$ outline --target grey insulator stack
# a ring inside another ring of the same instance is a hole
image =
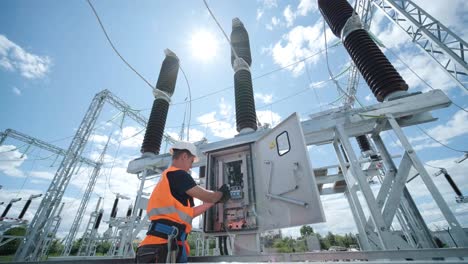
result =
[[[179,69],[179,58],[171,51],[167,49],[165,51],[166,56],[162,64],[156,87],[153,91],[155,98],[143,142],[141,149],[141,153],[150,153],[159,154],[169,107],[170,98],[174,92]]]
[[[18,219],[23,219],[24,216],[30,205],[32,201],[31,197],[30,199],[28,199],[25,205],[20,213],[20,216],[19,214]]]
[[[103,215],[103,210],[100,210],[98,214],[98,216],[96,222],[94,226],[94,229],[98,230],[97,229],[99,228]]]
[[[231,34],[231,44],[235,52],[231,51],[231,62],[235,73],[234,76],[235,98],[236,112],[236,119],[237,131],[240,133],[256,131],[257,129],[257,121],[254,97],[253,92],[252,78],[250,70],[251,61],[252,63],[248,34],[243,24],[238,18],[233,18],[233,30]],[[236,59],[236,53],[238,57]]]
[[[362,152],[370,151],[371,149],[370,143],[366,135],[363,135],[356,137],[356,140],[358,144],[361,151]]]
[[[380,102],[384,101],[390,94],[407,90],[408,86],[393,66],[375,43],[370,37],[366,30],[362,29],[357,16],[352,18],[354,11],[350,4],[345,0],[318,0],[319,9],[332,31],[337,37],[342,39],[343,44],[357,67],[376,98]]]
[[[236,52],[238,57],[243,59],[250,67],[252,62],[250,47],[249,38],[248,33],[243,24],[239,18],[233,18],[232,23],[231,42],[232,46]],[[231,63],[234,68],[234,62],[236,58],[235,54],[231,50]]]

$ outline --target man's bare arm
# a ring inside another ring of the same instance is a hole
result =
[[[217,191],[213,191],[207,190],[199,186],[195,186],[185,192],[193,198],[196,198],[204,202],[211,203],[215,203],[220,200],[223,194],[221,192]]]
[[[212,206],[215,204],[211,203],[206,203],[206,202],[201,205],[197,206],[193,208],[194,212],[194,216],[193,216],[194,218],[205,212],[207,210]]]

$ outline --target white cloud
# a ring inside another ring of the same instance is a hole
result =
[[[0,145],[0,171],[4,173],[9,176],[17,177],[21,177],[25,175],[20,169],[23,162],[27,159],[27,155],[22,156],[24,158],[20,157],[24,154],[17,150],[16,146],[10,145]]]
[[[21,75],[29,79],[33,79],[40,78],[44,77],[50,70],[52,64],[51,59],[47,56],[41,56],[30,53],[24,50],[23,48],[11,41],[4,35],[0,35],[0,67],[10,71],[19,71]]]
[[[410,67],[411,67],[412,71],[409,69],[399,61],[393,63],[400,73],[411,89],[415,89],[417,88],[423,91],[427,91],[431,89],[421,80],[425,80],[435,89],[440,89],[447,92],[456,87],[454,83],[447,73],[428,56],[425,54],[403,53],[398,56]]]
[[[263,124],[267,123],[271,125],[273,127],[277,125],[281,120],[281,119],[280,115],[276,113],[269,110],[257,110],[256,113],[258,120]]]
[[[205,136],[204,132],[194,128],[190,128],[189,131],[189,141],[192,142],[196,142],[202,140]],[[180,132],[171,131],[167,131],[167,132],[172,138],[180,140]],[[187,140],[186,130],[185,128],[183,138],[182,140]]]
[[[214,116],[216,116],[216,112],[214,111],[209,113],[208,113],[201,116],[197,118],[198,121],[205,124],[205,127],[209,128],[213,134],[214,136],[222,138],[231,138],[235,135],[237,134],[236,128],[235,127],[232,123],[220,120],[219,120]]]
[[[254,95],[254,98],[259,100],[265,104],[268,104],[272,102],[273,95],[271,94],[265,94],[256,92]]]
[[[283,14],[284,18],[285,16],[286,22],[287,27],[291,27],[293,25],[295,18],[295,14],[292,10],[290,5],[289,5],[284,9]]]
[[[464,135],[468,133],[468,113],[464,112],[463,110],[459,110],[446,124],[440,125],[427,130],[425,130],[427,134],[441,142],[445,144],[448,144],[452,138]],[[414,145],[414,149],[417,150],[434,147],[441,147],[441,145],[435,142],[429,138],[425,135],[414,137],[410,137],[409,140]],[[401,144],[398,142],[399,146]]]
[[[16,88],[18,87],[13,87],[12,92],[13,90],[13,93],[19,96],[22,94],[20,89]]]
[[[307,16],[310,11],[318,10],[318,8],[315,0],[301,0],[295,12],[290,5],[287,5],[283,12],[283,16],[285,17],[286,22],[286,26],[289,27],[293,26],[294,22],[298,16]]]
[[[47,171],[33,171],[29,173],[30,175],[30,176],[42,179],[48,180],[52,180],[55,175],[53,172]]]
[[[281,24],[281,20],[275,16],[274,15],[271,19],[271,23],[269,23],[265,25],[268,30],[272,31],[273,29]]]
[[[260,2],[260,6],[257,10],[257,14],[256,19],[258,21],[262,18],[264,13],[265,13],[265,10],[271,9],[277,7],[277,1],[275,0],[261,0],[263,1],[258,1]]]
[[[190,128],[189,131],[189,140],[190,142],[194,142],[202,140],[205,136],[204,132],[201,131],[196,129]]]
[[[264,0],[260,1],[262,3],[262,7],[266,9],[269,9],[277,7],[277,0]]]
[[[367,94],[369,95],[365,96],[365,100],[368,102],[372,101],[374,98],[373,94],[369,93],[371,94]]]
[[[100,143],[105,144],[108,140],[108,136],[104,135],[95,134],[91,135],[89,142],[90,141],[96,143]]]
[[[326,221],[327,222],[316,224],[311,225],[315,231],[323,235],[325,235],[328,231],[332,231],[334,233],[342,234],[351,232],[353,233],[357,233],[357,231],[352,215],[349,204],[343,194],[337,194],[333,195],[329,195],[320,197],[324,210]],[[347,219],[347,221],[343,221],[343,219]]]
[[[123,128],[121,132],[119,141],[121,141],[121,145],[122,147],[135,148],[140,148],[143,142],[145,129],[141,127],[127,126]]]
[[[317,1],[313,0],[301,0],[299,6],[298,4],[297,13],[302,16],[307,16],[307,14],[311,11],[318,10]]]
[[[264,11],[260,9],[257,9],[257,11],[256,20],[259,21],[263,15],[264,13]]]
[[[219,108],[219,114],[220,118],[216,117],[217,113],[216,111],[210,112],[200,116],[197,118],[198,122],[203,123],[206,129],[210,129],[214,136],[222,138],[230,138],[237,134],[233,112],[230,104],[226,103],[224,98],[221,98],[221,101],[218,106]]]
[[[270,50],[272,56],[275,63],[282,67],[285,67],[293,63],[310,56],[324,48],[323,27],[322,20],[320,20],[312,26],[298,26],[291,29],[287,34],[283,35],[282,39],[275,44]],[[286,68],[293,72],[293,75],[298,76],[304,69],[304,63],[297,63],[299,64]],[[328,28],[327,30],[327,42],[329,43],[335,41],[336,39]],[[307,60],[307,63],[317,63],[320,58],[319,54]]]

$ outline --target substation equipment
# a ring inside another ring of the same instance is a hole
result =
[[[374,10],[378,8],[399,26],[412,25],[403,28],[460,86],[464,85],[468,70],[464,54],[466,43],[419,7],[409,0],[357,0],[355,11],[346,0],[327,1],[319,0],[318,7],[332,31],[341,41],[352,59],[347,93],[342,107],[313,114],[306,120],[300,120],[295,112],[273,128],[258,126],[253,95],[250,46],[247,31],[239,19],[234,18],[231,39],[231,62],[234,72],[237,135],[230,139],[209,143],[204,140],[196,143],[199,160],[193,167],[200,167],[200,175],[207,189],[213,190],[225,183],[230,187],[231,199],[224,204],[217,204],[203,215],[202,229],[207,237],[224,237],[224,256],[192,258],[192,261],[237,261],[233,257],[248,261],[271,261],[274,256],[259,255],[261,251],[259,234],[267,230],[324,222],[326,217],[319,196],[336,193],[345,193],[359,234],[358,239],[362,252],[354,254],[355,259],[385,259],[396,260],[404,258],[420,259],[438,257],[466,257],[468,238],[405,135],[402,128],[434,121],[431,111],[450,106],[451,101],[440,89],[422,93],[411,93],[406,83],[367,33]],[[145,121],[120,100],[117,105],[147,127],[141,150],[142,156],[130,162],[126,171],[138,176],[140,184],[132,210],[128,211],[125,221],[120,224],[109,222],[109,227],[119,225],[119,232],[108,232],[109,237],[119,237],[111,255],[123,258],[134,257],[133,240],[140,232],[148,227],[148,217],[141,214],[148,204],[148,194],[143,191],[146,180],[159,174],[171,164],[171,157],[168,153],[160,154],[161,141],[169,138],[164,135],[165,123],[179,68],[179,59],[172,51],[167,50],[153,94],[155,98],[147,126]],[[65,189],[104,102],[110,92],[105,91],[95,97],[66,154],[16,255],[17,262],[37,260],[45,238],[52,224],[50,216],[56,214]],[[411,168],[416,170],[450,228],[454,240],[460,248],[454,249],[437,249],[432,235],[406,185]],[[328,168],[313,168],[310,162],[308,146],[332,144],[339,163],[338,173],[328,174]],[[352,107],[360,72],[379,103],[361,108]],[[380,136],[385,130],[394,133],[404,149],[399,167]],[[285,261],[316,259],[327,260],[341,258],[336,255],[323,253],[313,256],[308,253],[281,259]],[[94,217],[90,220],[84,236],[96,237],[93,226],[100,213],[98,202]],[[368,179],[377,176],[382,183],[375,197]],[[75,238],[81,220],[77,219],[67,243]],[[361,155],[357,155],[350,138],[356,138]],[[93,245],[87,244],[84,255],[91,256]],[[402,230],[397,232],[391,226],[397,221]],[[440,54],[447,56],[449,61],[441,62]],[[92,191],[93,183],[86,189]],[[65,256],[70,252],[67,246]]]

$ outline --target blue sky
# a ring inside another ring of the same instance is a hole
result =
[[[67,148],[94,95],[105,88],[147,117],[153,101],[151,89],[123,64],[111,48],[86,1],[0,1],[0,131],[11,128],[62,147]],[[168,47],[177,54],[190,84],[192,96],[190,139],[195,140],[205,137],[211,142],[235,135],[233,80],[229,46],[201,1],[92,1],[118,51],[152,84],[156,82],[164,55],[163,50]],[[262,123],[276,124],[294,112],[298,112],[304,121],[311,114],[339,105],[337,89],[329,79],[325,57],[323,23],[315,1],[246,0],[242,1],[207,1],[222,27],[230,35],[232,18],[239,16],[249,33],[253,61],[252,68],[257,113]],[[138,156],[142,138],[142,128],[107,105],[83,154],[88,157],[96,159],[110,134],[112,138],[103,171],[91,200],[88,212],[93,208],[98,195],[103,196],[107,216],[115,193],[122,193],[133,197],[138,183],[136,177],[125,173],[127,162]],[[380,13],[376,11],[371,30],[385,45],[384,51],[410,86],[410,91],[428,91],[427,86],[404,65],[407,64],[434,88],[444,90],[459,106],[468,107],[467,92],[460,88],[407,38],[404,32],[394,26]],[[27,198],[28,194],[45,192],[58,164],[50,153],[32,148],[20,159],[28,146],[9,138],[0,148],[1,202],[16,197]],[[468,181],[463,173],[468,168],[468,160],[460,164],[452,162],[463,154],[446,149],[425,136],[416,128],[406,128],[405,132],[424,162],[433,166],[446,166],[464,194],[468,194]],[[438,121],[420,126],[433,137],[454,148],[467,151],[468,113],[452,106],[433,113]],[[431,14],[466,40],[468,36],[467,21],[468,2],[460,0],[429,1],[416,0]],[[357,232],[352,222],[344,224],[338,220],[351,216],[343,195],[321,197],[326,209],[327,223],[313,226],[320,231]],[[180,72],[168,117],[166,132],[178,138],[187,106],[188,88]],[[65,196],[66,214],[73,215],[89,176],[89,169],[84,166],[73,177]],[[445,225],[421,186],[420,180],[416,179],[408,186],[423,210],[423,216],[436,226]],[[459,219],[468,228],[467,204],[455,205],[453,192],[442,177],[433,178]],[[348,66],[349,58],[342,45],[328,49],[330,69],[336,75]],[[318,167],[338,163],[330,146],[309,148],[313,166]],[[363,106],[377,103],[362,79],[356,95]],[[392,154],[402,154],[395,136],[384,134],[384,139]],[[67,217],[60,230],[61,235],[69,228],[73,218]],[[319,54],[293,66],[266,74],[317,53]],[[327,28],[327,40],[331,46],[338,41]],[[20,202],[10,212],[14,217],[25,202]],[[213,39],[210,43],[198,43],[200,34],[206,39]],[[348,79],[346,74],[338,80],[344,88]],[[120,210],[121,215],[131,201],[123,201]],[[26,219],[32,219],[33,205]],[[193,47],[211,47],[205,51]]]

